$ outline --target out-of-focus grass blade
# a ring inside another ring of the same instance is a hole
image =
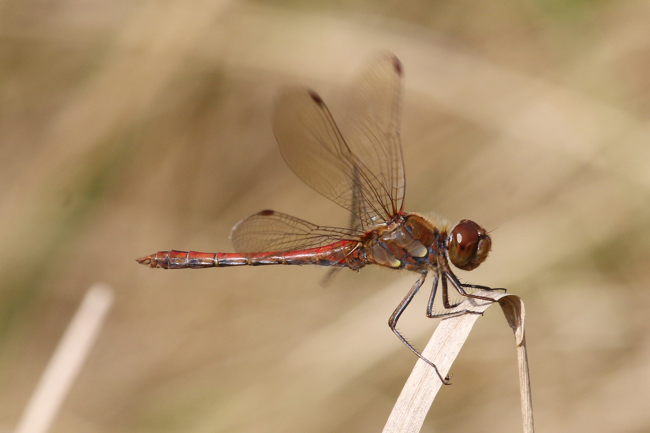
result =
[[[106,315],[113,301],[113,290],[105,284],[96,284],[88,291],[53,355],[23,413],[14,433],[47,433],[67,393],[82,367],[84,362],[98,335]]]

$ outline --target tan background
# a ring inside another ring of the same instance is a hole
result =
[[[392,1],[286,2],[258,1],[63,1],[9,0],[0,2],[0,431],[12,431],[52,352],[90,284],[107,281],[116,291],[116,303],[88,360],[56,419],[52,432],[269,432],[379,432],[415,360],[390,332],[385,321],[417,276],[367,269],[359,274],[343,271],[326,287],[318,285],[326,271],[308,267],[248,268],[166,272],[138,266],[133,259],[165,248],[230,251],[229,230],[240,218],[269,207],[321,224],[346,225],[346,213],[302,184],[283,163],[269,127],[271,100],[282,85],[304,83],[318,90],[336,114],[354,70],[379,49],[393,50],[406,67],[403,138],[407,178],[407,211],[436,212],[451,221],[471,217],[492,231],[494,251],[480,269],[459,276],[474,283],[505,287],[524,298],[528,313],[527,330],[537,431],[560,432],[650,432],[650,248],[650,2],[638,1],[538,0]],[[431,432],[520,431],[514,340],[498,308],[491,308],[478,323],[452,370],[454,384],[440,392],[423,430]],[[424,317],[425,295],[415,302],[400,328],[421,348],[436,325]]]

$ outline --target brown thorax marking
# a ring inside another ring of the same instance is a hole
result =
[[[385,225],[376,228],[372,231],[367,233],[363,240],[363,245],[368,259],[378,264],[392,268],[406,267],[411,269],[416,268],[427,267],[433,249],[436,253],[439,248],[437,232],[433,224],[417,214],[399,214]]]

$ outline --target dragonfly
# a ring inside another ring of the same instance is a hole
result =
[[[433,368],[444,385],[449,383],[449,377],[443,378],[435,364],[420,353],[396,328],[399,318],[420,289],[429,273],[434,275],[426,313],[430,319],[469,313],[455,309],[460,303],[450,301],[449,284],[463,298],[474,298],[494,302],[490,298],[472,294],[477,290],[498,290],[484,286],[462,283],[454,273],[450,264],[467,271],[475,269],[488,257],[492,242],[488,232],[472,220],[464,219],[453,226],[443,222],[429,220],[420,214],[404,212],[405,174],[400,132],[403,68],[401,63],[392,53],[381,53],[368,62],[352,85],[344,130],[340,129],[322,99],[315,91],[302,87],[289,87],[281,92],[275,103],[272,116],[272,128],[284,160],[299,178],[316,191],[351,213],[352,222],[348,228],[320,226],[277,211],[265,210],[243,219],[233,228],[231,238],[235,253],[209,253],[193,251],[162,251],[137,259],[139,263],[155,268],[167,269],[273,265],[315,265],[358,270],[368,265],[376,265],[395,270],[405,270],[419,273],[418,279],[392,313],[388,322],[390,329],[413,353]],[[434,302],[440,284],[444,311],[434,312]]]

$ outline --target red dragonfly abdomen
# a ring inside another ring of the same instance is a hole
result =
[[[232,253],[208,253],[192,251],[162,251],[136,260],[140,263],[155,268],[173,269],[236,266],[281,265],[312,265],[348,267],[355,270],[362,267],[367,263],[360,253],[359,243],[354,241],[341,241],[322,247],[310,249],[286,252]]]

